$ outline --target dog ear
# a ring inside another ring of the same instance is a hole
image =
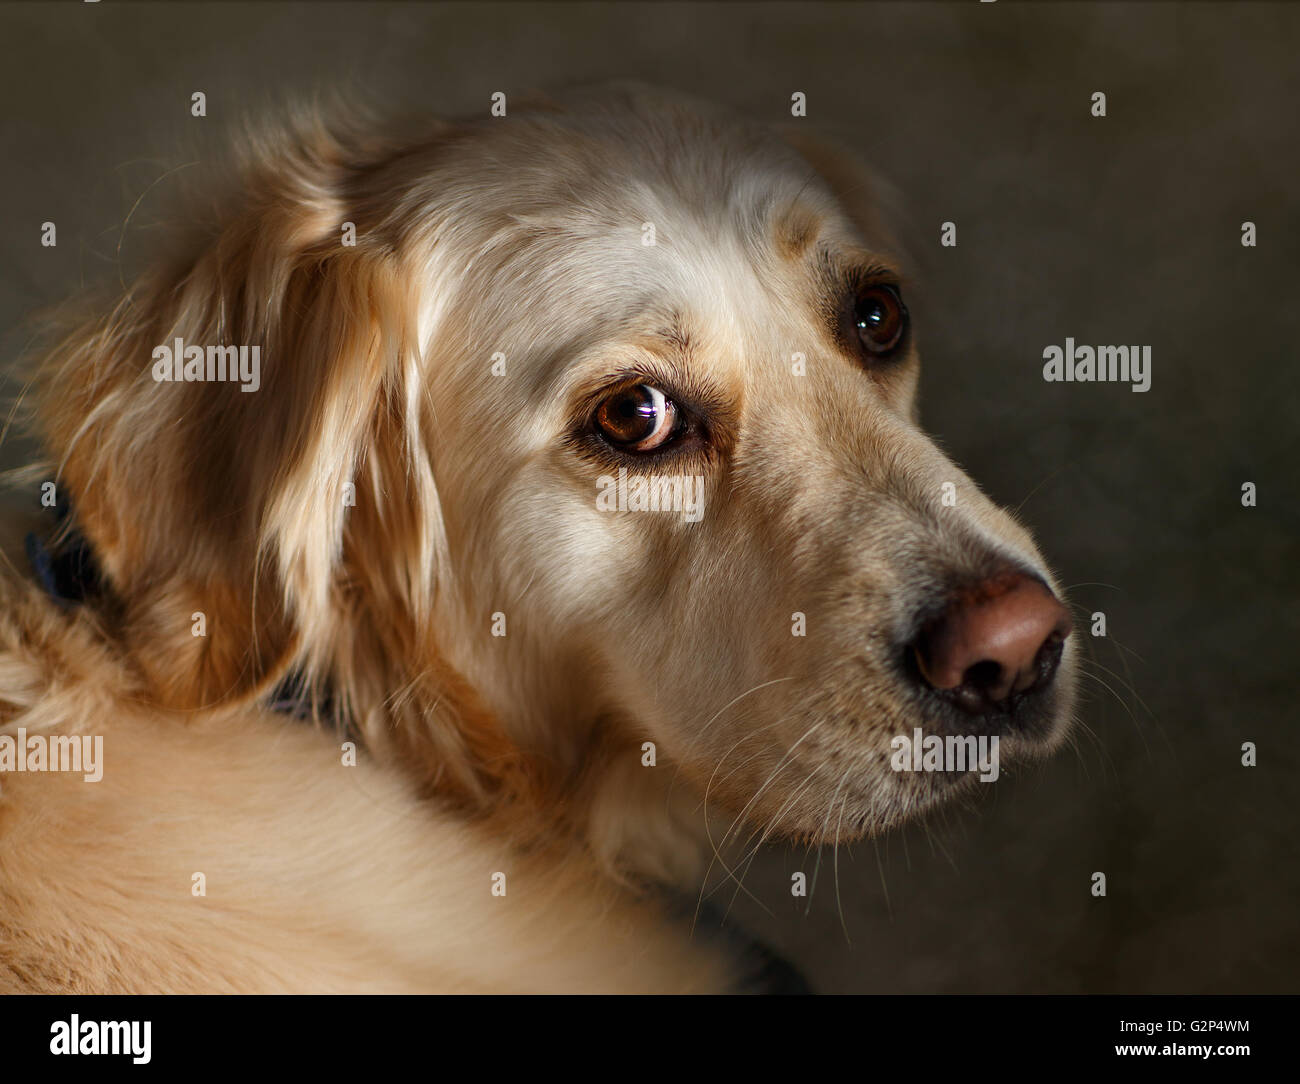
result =
[[[345,552],[387,555],[386,565],[366,564],[367,589],[380,596],[402,595],[402,611],[418,622],[431,600],[441,541],[436,488],[422,442],[425,406],[418,377],[415,284],[379,211],[367,220],[362,177],[379,159],[345,152],[342,143],[319,130],[273,155],[259,150],[234,214],[177,262],[139,281],[107,317],[77,327],[44,361],[38,411],[41,431],[108,588],[106,617],[161,704],[186,709],[257,696],[296,665],[321,670],[338,634],[334,619],[358,585],[342,573]],[[213,365],[217,347],[238,347],[243,368],[223,379]]]

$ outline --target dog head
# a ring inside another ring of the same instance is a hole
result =
[[[240,200],[207,237],[139,283],[109,318],[71,334],[46,366],[45,430],[114,597],[116,631],[161,702],[189,708],[261,696],[296,668],[380,749],[413,762],[432,790],[478,806],[562,794],[576,818],[670,778],[740,820],[817,841],[873,832],[957,789],[971,771],[898,771],[899,738],[999,738],[1002,759],[1046,753],[1062,739],[1072,699],[1069,621],[1029,533],[979,491],[916,424],[918,360],[905,283],[861,173],[841,159],[718,110],[638,87],[590,91],[402,139],[299,133],[288,150],[255,150]],[[261,348],[258,383],[157,378],[154,348],[177,341]],[[194,613],[206,615],[206,636],[192,636]]]

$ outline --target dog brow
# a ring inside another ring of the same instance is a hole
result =
[[[694,345],[689,332],[679,314],[673,314],[667,325],[658,332],[659,337],[671,352],[683,358],[687,358],[691,354]]]
[[[903,277],[896,267],[865,249],[853,248],[841,251],[823,245],[818,247],[817,264],[825,286],[831,292],[840,292],[859,288],[876,282],[897,280]]]
[[[786,205],[774,218],[773,228],[778,249],[788,260],[801,260],[822,231],[823,217],[807,205],[796,200]]]

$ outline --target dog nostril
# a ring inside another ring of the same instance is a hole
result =
[[[929,623],[912,646],[920,676],[934,689],[945,692],[953,702],[969,712],[984,712],[1013,696],[1047,686],[1053,678],[1071,627],[1068,612],[1040,580],[1017,571],[989,579],[956,595],[939,618]]]
[[[969,667],[963,675],[962,684],[981,690],[996,688],[1002,678],[1002,665],[994,660],[984,660]]]

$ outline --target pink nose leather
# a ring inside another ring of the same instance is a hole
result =
[[[940,618],[928,626],[915,645],[916,659],[922,675],[931,686],[940,690],[959,690],[983,700],[999,702],[1051,679],[1060,653],[1054,650],[1071,632],[1069,613],[1042,582],[1027,575],[1012,572],[986,581],[954,598]]]

